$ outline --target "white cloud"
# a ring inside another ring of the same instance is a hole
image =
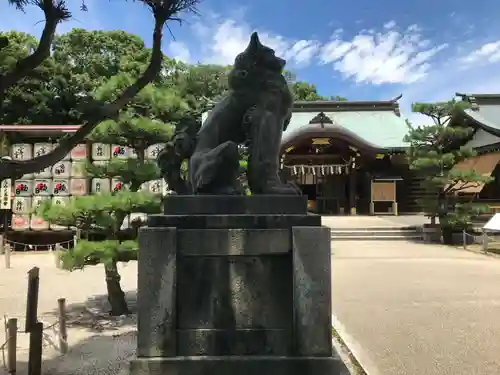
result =
[[[384,29],[391,29],[395,27],[396,26],[396,22],[393,20],[392,20],[388,22],[383,25]]]
[[[465,63],[491,63],[500,62],[500,40],[496,41],[487,43],[476,49],[471,52],[460,60]]]
[[[430,62],[436,54],[446,48],[448,44],[431,45],[430,41],[422,38],[419,27],[415,24],[408,27],[404,33],[395,30],[396,22],[390,21],[384,25],[385,32],[376,32],[372,30],[362,31],[350,40],[341,38],[338,34],[321,47],[320,59],[323,64],[332,64],[334,69],[340,73],[345,78],[352,79],[358,83],[382,84],[387,83],[402,83],[407,84],[416,82],[423,79],[428,73],[431,66]]]
[[[470,41],[471,46],[466,53],[462,45],[455,55],[450,55],[446,61],[432,69],[425,80],[412,85],[403,91],[403,97],[400,102],[403,114],[418,123],[422,123],[422,118],[417,115],[411,113],[411,104],[419,101],[432,102],[449,100],[453,98],[456,92],[467,93],[500,93],[500,77],[498,73],[500,69],[500,40],[486,43],[481,43]]]
[[[400,101],[403,116],[408,117],[414,124],[424,124],[428,122],[428,119],[419,115],[411,113],[411,104],[420,101],[429,102],[444,101],[452,99],[456,92],[467,93],[500,93],[500,77],[497,73],[500,69],[500,60],[492,61],[485,63],[480,60],[474,60],[465,65],[455,56],[450,56],[449,60],[431,70],[425,80],[421,81],[409,86],[403,90],[403,97]],[[489,50],[490,47],[483,49],[484,45],[473,50],[474,52]]]
[[[327,44],[313,39],[293,40],[265,30],[258,30],[263,43],[270,46],[294,68],[305,67],[318,60],[323,64],[329,64],[346,79],[351,79],[358,83],[379,84],[413,83],[423,79],[427,74],[436,55],[448,46],[445,44],[435,45],[430,40],[422,38],[420,26],[412,24],[403,32],[396,30],[396,21],[392,20],[382,25],[383,32],[378,32],[373,29],[361,31],[351,39],[342,38],[343,29],[336,29]],[[194,23],[193,28],[201,46],[205,46],[200,57],[200,61],[217,64],[232,64],[236,55],[246,48],[249,36],[253,30],[244,20],[224,19],[214,16],[204,18],[203,22]]]
[[[191,62],[191,55],[189,50],[186,44],[182,42],[178,41],[173,41],[168,45],[167,49],[169,57],[186,62],[187,63]]]
[[[212,26],[207,26],[205,19],[203,23],[196,23],[193,27],[202,45],[206,46],[201,60],[205,62],[217,64],[232,64],[236,55],[245,49],[248,43],[250,35],[252,31],[251,27],[243,22],[237,22],[232,19],[227,19],[221,20],[216,17],[214,17]],[[265,30],[258,30],[261,41],[275,50],[277,55],[286,59],[291,64],[302,66],[308,65],[317,54],[320,47],[320,42],[310,39],[292,40]]]

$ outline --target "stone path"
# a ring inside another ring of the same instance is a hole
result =
[[[430,245],[402,242],[337,241],[332,243],[332,282],[333,310],[339,329],[370,375],[499,375],[500,369],[500,259],[436,245]]]

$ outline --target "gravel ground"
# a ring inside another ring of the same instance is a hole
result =
[[[27,283],[27,272],[34,266],[40,267],[40,289],[38,313],[39,319],[44,322],[46,327],[56,322],[57,299],[62,297],[66,298],[69,323],[68,334],[69,352],[62,357],[49,341],[57,342],[57,338],[50,328],[45,331],[47,339],[44,345],[44,355],[43,366],[45,375],[104,374],[126,374],[129,359],[135,355],[135,316],[111,318],[107,315],[106,290],[102,266],[87,267],[82,271],[67,272],[56,268],[53,255],[49,253],[27,254],[14,254],[11,259],[11,269],[4,269],[3,260],[0,261],[0,313],[3,317],[18,318],[19,331],[24,330]],[[122,285],[133,311],[137,278],[137,266],[135,262],[119,266],[122,279]],[[17,374],[27,373],[28,343],[28,335],[20,333],[18,337],[18,363]],[[0,329],[0,344],[6,341],[5,332]],[[0,372],[7,374],[2,358]]]
[[[3,318],[18,318],[19,331],[24,330],[27,283],[27,272],[34,266],[40,267],[40,289],[38,313],[39,318],[47,327],[57,322],[57,299],[63,297],[67,300],[69,352],[64,356],[49,342],[58,343],[57,337],[52,329],[46,329],[47,338],[43,350],[43,375],[94,375],[128,374],[128,364],[131,358],[135,356],[136,340],[136,315],[113,318],[107,314],[106,290],[102,266],[87,267],[81,271],[67,272],[56,268],[53,255],[49,253],[18,253],[12,256],[10,269],[4,269],[3,259],[0,259],[0,313]],[[127,295],[132,313],[135,309],[137,274],[137,262],[119,265],[123,288]],[[17,374],[27,374],[27,367],[29,339],[28,334],[19,333],[18,338],[18,355]],[[347,351],[339,343],[334,342],[337,350],[354,375],[359,373],[350,363]],[[4,343],[6,339],[4,330],[0,330],[0,344]],[[1,359],[0,374],[8,374]]]

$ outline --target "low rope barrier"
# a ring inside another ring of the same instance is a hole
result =
[[[42,347],[50,346],[59,351],[63,355],[68,352],[68,346],[66,320],[66,302],[63,297],[58,300],[58,316],[57,321],[51,324],[47,322],[37,319],[37,323],[42,325],[41,335]],[[27,318],[24,316],[10,316],[4,315],[4,325],[6,336],[6,341],[0,347],[2,354],[2,365],[9,374],[16,374],[17,350],[18,350],[17,341],[17,336],[19,333],[26,334],[30,334],[33,332],[27,332],[26,327],[21,331],[18,327],[17,323],[20,319]],[[30,352],[32,350],[30,341]]]
[[[5,244],[10,245],[11,251],[52,251],[58,247],[61,247],[67,249],[73,247],[75,243],[74,239],[56,243],[50,244],[28,244],[10,240],[5,238]]]
[[[463,248],[466,250],[470,242],[470,241],[467,239],[472,238],[472,243],[481,244],[482,246],[482,250],[484,253],[488,253],[488,249],[490,244],[494,242],[500,242],[500,239],[498,238],[487,236],[489,235],[485,232],[480,233],[482,234],[473,234],[469,233],[465,230],[462,231],[463,241]]]

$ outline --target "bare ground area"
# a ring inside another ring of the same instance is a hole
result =
[[[128,360],[135,355],[135,330],[136,324],[135,315],[113,318],[107,314],[106,290],[102,266],[88,267],[81,271],[68,272],[56,268],[53,255],[49,253],[27,254],[14,254],[11,259],[12,268],[5,270],[2,259],[0,270],[0,314],[8,318],[18,318],[19,331],[24,330],[27,283],[27,272],[34,266],[40,267],[40,290],[38,314],[40,320],[48,327],[57,321],[57,298],[66,297],[68,317],[68,334],[69,352],[63,356],[50,344],[50,340],[57,344],[57,337],[51,328],[45,330],[44,354],[43,365],[45,375],[110,374],[127,373]],[[135,310],[137,275],[137,266],[135,261],[119,266],[122,279],[122,286],[127,295],[132,311]],[[28,343],[28,334],[19,333],[18,338],[18,363],[17,374],[27,373]],[[5,332],[0,329],[0,344],[6,341]],[[5,361],[1,358],[0,374],[7,373],[3,365]]]

